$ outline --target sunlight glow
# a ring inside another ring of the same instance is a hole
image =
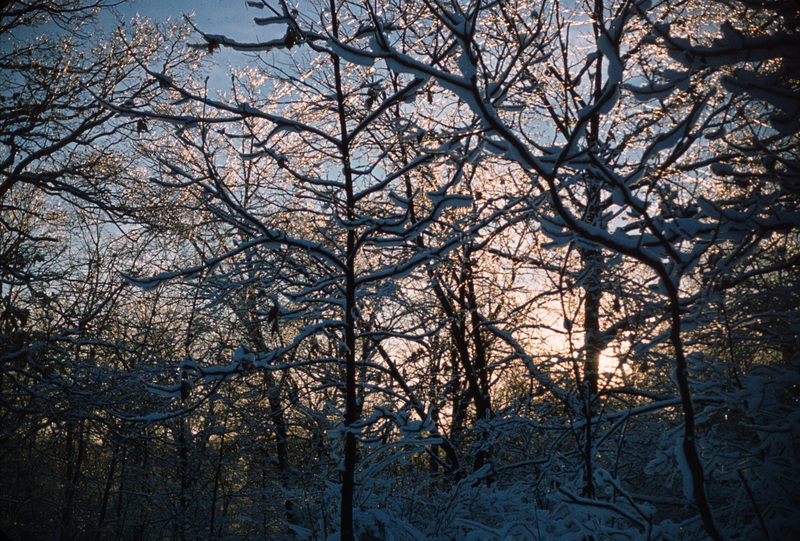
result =
[[[617,354],[611,350],[607,349],[602,352],[599,357],[599,370],[600,374],[615,374],[619,375],[620,369],[624,373],[630,372],[630,367],[627,363],[623,363],[620,367],[620,360]]]

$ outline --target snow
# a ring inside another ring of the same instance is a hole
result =
[[[737,67],[732,76],[724,76],[721,81],[725,89],[732,94],[739,96],[746,94],[765,102],[780,110],[787,112],[788,119],[792,120],[797,115],[800,108],[800,97],[796,91],[777,84],[768,76],[761,77],[751,70]]]
[[[201,371],[203,379],[207,381],[212,381],[220,379],[224,379],[239,372],[242,366],[238,363],[232,363],[223,366],[221,365],[205,367]]]
[[[197,369],[199,365],[190,355],[186,355],[179,364],[179,369]]]
[[[337,40],[329,38],[327,42],[332,51],[346,62],[366,67],[370,67],[374,65],[375,61],[375,56],[341,43]]]
[[[447,194],[443,188],[442,190],[426,193],[427,196],[437,207],[442,208],[450,207],[455,208],[464,208],[472,206],[474,200],[472,196],[460,194]]]
[[[690,112],[669,131],[660,133],[647,149],[645,156],[649,156],[668,149],[674,148],[680,141],[691,129],[696,119],[698,112],[703,108],[699,107]]]
[[[406,55],[391,49],[387,50],[383,50],[377,40],[372,39],[370,43],[374,52],[382,57],[389,68],[398,73],[405,73],[413,75],[425,81],[429,80],[432,74],[436,70]]]
[[[706,140],[712,141],[717,140],[723,138],[727,134],[727,130],[725,126],[719,126],[717,129],[710,133],[703,134]]]
[[[389,198],[391,199],[394,204],[403,209],[407,209],[413,199],[413,196],[409,198],[403,197],[398,195],[393,191],[390,190],[389,194]]]
[[[694,238],[705,225],[700,220],[691,218],[677,218],[669,225],[673,225],[677,230],[681,232],[683,237],[689,239]]]
[[[714,163],[710,165],[711,172],[717,176],[729,176],[734,173],[734,169],[731,164],[723,163]]]
[[[694,501],[693,478],[686,459],[684,452],[685,439],[682,437],[676,440],[674,449],[674,453],[678,468],[681,473],[683,482],[683,493],[687,501]]]
[[[599,34],[597,41],[598,47],[607,61],[607,84],[614,86],[618,85],[622,82],[623,68],[616,46],[613,45],[605,34]]]
[[[175,398],[180,396],[180,383],[172,386],[166,387],[148,383],[146,386],[147,390],[152,394],[166,398]]]
[[[164,273],[151,277],[138,278],[125,274],[121,273],[122,278],[129,284],[145,291],[153,291],[160,287],[162,283],[178,276],[178,273],[170,272],[172,273]]]
[[[722,48],[735,49],[739,49],[743,48],[744,44],[742,36],[732,25],[729,20],[722,23],[720,30],[723,37],[716,40],[717,44]]]
[[[541,230],[552,241],[544,247],[553,248],[562,247],[568,245],[574,238],[574,234],[566,229],[564,224],[556,218],[550,218],[542,217],[539,223]]]
[[[587,116],[590,114],[597,114],[604,115],[610,113],[617,104],[619,96],[619,86],[615,84],[606,87],[602,95],[598,99],[597,103],[590,110],[586,112]],[[581,116],[583,116],[583,112],[582,110]]]
[[[256,359],[256,355],[250,349],[243,345],[240,345],[235,351],[233,357],[233,362],[239,364],[243,366],[253,366]]]
[[[461,43],[461,51],[458,57],[458,64],[459,70],[464,81],[472,81],[477,75],[477,68],[471,57],[471,53],[469,45]]]
[[[658,84],[652,83],[641,87],[628,84],[623,84],[621,87],[629,92],[639,101],[643,102],[651,100],[658,100],[665,99],[678,89],[675,84],[671,82]]]

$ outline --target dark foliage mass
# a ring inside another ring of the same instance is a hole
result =
[[[122,20],[111,2],[62,1],[0,3],[0,539],[255,539],[344,540],[793,539],[799,534],[800,420],[800,7],[797,2],[603,0],[528,2],[465,0],[314,0],[293,8],[282,0],[247,0],[263,40],[251,43],[182,21]]]

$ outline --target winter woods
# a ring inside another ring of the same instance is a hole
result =
[[[8,538],[333,539],[782,539],[795,535],[798,416],[798,112],[797,6],[792,1],[756,9],[747,2],[700,1],[472,2],[286,2],[246,1],[260,39],[252,42],[184,19],[177,25],[114,18],[109,6],[62,2],[37,12],[16,1],[2,8],[2,111],[0,201],[0,361],[0,529]],[[222,49],[235,60],[233,68],[213,64]],[[54,30],[51,38],[35,38],[37,25]],[[96,19],[75,18],[75,8],[98,14]]]

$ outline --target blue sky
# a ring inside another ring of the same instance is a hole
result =
[[[248,7],[245,0],[134,0],[123,4],[116,9],[122,20],[129,20],[138,15],[157,21],[179,20],[185,15],[192,15],[192,20],[199,29],[207,33],[224,35],[239,42],[264,42],[282,36],[286,29],[281,26],[264,27],[255,24],[254,18],[270,16],[269,10]],[[228,74],[230,66],[241,66],[246,60],[247,54],[223,48],[216,51],[209,59],[219,67],[212,70],[212,81],[209,88],[224,91],[228,90],[230,78]],[[118,22],[108,13],[109,21],[103,25],[115,26]],[[194,36],[187,40],[191,43],[202,43],[202,38]]]
[[[254,22],[254,17],[263,17],[271,15],[267,10],[248,7],[245,0],[134,0],[120,3],[115,9],[116,15],[111,11],[100,12],[99,23],[107,33],[117,26],[117,16],[126,21],[138,15],[149,18],[155,21],[178,20],[185,15],[195,14],[192,18],[197,27],[205,32],[213,34],[222,34],[241,42],[256,42],[274,39],[284,32],[284,28],[257,26]],[[21,27],[14,30],[17,39],[26,39],[42,32],[49,33],[60,33],[64,31],[52,25],[45,24],[34,28]],[[4,39],[0,46],[8,45]]]
[[[118,9],[125,17],[129,18],[137,14],[156,20],[179,19],[182,15],[194,13],[194,22],[203,31],[216,34],[223,34],[239,41],[262,41],[270,38],[270,30],[264,27],[257,26],[253,21],[254,17],[266,16],[265,11],[253,8],[247,6],[245,0],[193,0],[189,1],[151,0],[136,0],[122,5]]]

